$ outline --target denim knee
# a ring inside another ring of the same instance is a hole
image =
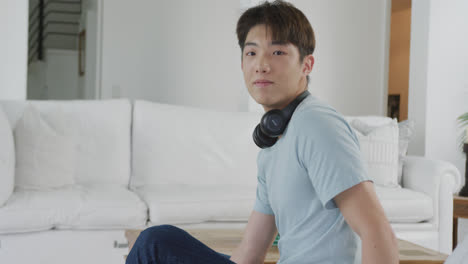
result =
[[[141,232],[136,242],[141,244],[142,243],[145,245],[149,245],[157,243],[161,244],[165,244],[169,243],[171,239],[175,236],[175,233],[181,231],[180,229],[174,226],[170,225],[160,225],[156,226],[153,226],[146,229]]]

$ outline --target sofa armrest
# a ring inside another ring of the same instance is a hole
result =
[[[402,183],[403,187],[424,193],[433,199],[433,210],[434,218],[428,222],[433,223],[439,235],[439,242],[438,251],[449,254],[452,248],[452,238],[453,200],[453,194],[457,192],[461,186],[461,176],[459,170],[452,164],[448,162],[440,160],[435,160],[423,157],[413,156],[407,156],[404,161],[403,168],[403,174]]]
[[[444,161],[431,159],[419,156],[406,156],[403,167],[402,184],[404,188],[408,188],[417,191],[422,192],[435,199],[439,192],[440,184],[447,184],[452,194],[456,193],[461,187],[461,176],[459,170],[451,163]]]

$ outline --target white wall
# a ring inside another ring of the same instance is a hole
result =
[[[161,1],[139,0],[133,1],[114,0],[103,2],[102,72],[102,98],[123,97],[199,107],[230,111],[247,110],[247,95],[244,89],[240,66],[240,50],[238,46],[235,31],[239,7],[239,0],[220,1],[216,0],[196,1]]]
[[[463,175],[465,171],[465,155],[458,149],[457,138],[462,131],[457,128],[456,118],[463,113],[468,112],[468,21],[465,14],[468,9],[468,0],[430,0],[429,20],[427,84],[426,115],[426,140],[425,144],[426,156],[449,161],[456,165]],[[463,231],[460,237],[461,240],[466,236],[468,231],[466,221],[462,222],[461,231]]]
[[[0,3],[0,59],[0,99],[5,99],[22,100],[26,99],[27,54],[28,20],[28,0],[2,0]]]
[[[315,65],[310,75],[309,91],[328,102],[339,111],[347,115],[386,115],[386,111],[388,84],[388,63],[389,31],[391,8],[389,0],[355,0],[351,1],[345,0],[326,1],[292,0],[290,2],[304,12],[314,29],[316,38]]]
[[[427,86],[426,131],[426,142],[425,147],[427,156],[452,161],[464,173],[464,157],[457,147],[457,137],[463,131],[457,129],[456,118],[463,113],[468,112],[468,22],[466,15],[468,4],[467,0],[431,0],[429,26]]]
[[[410,146],[410,154],[424,155],[430,157],[449,161],[455,164],[463,174],[465,170],[464,165],[465,158],[458,146],[458,137],[463,131],[458,128],[456,118],[463,113],[468,112],[468,49],[468,21],[464,13],[468,8],[468,2],[463,0],[452,0],[448,1],[436,0],[413,0],[412,15],[412,33],[410,68],[410,79],[409,118],[415,119],[417,123],[417,138],[415,143]]]
[[[139,98],[160,102],[186,105],[230,111],[244,111],[255,108],[246,90],[240,66],[240,50],[237,44],[235,29],[242,8],[259,2],[255,0],[203,1],[155,1],[143,0],[131,1],[118,0],[103,2],[102,77],[102,98],[120,97]],[[297,0],[292,2],[306,14],[315,29],[317,38],[316,65],[311,74],[310,90],[345,114],[350,115],[370,114],[385,115],[386,109],[390,5],[388,0],[381,1],[365,0],[315,1]]]
[[[463,113],[468,112],[468,49],[468,21],[465,16],[468,9],[468,2],[463,0],[412,0],[412,21],[410,71],[409,118],[416,119],[416,138],[409,146],[409,153],[413,155],[422,155],[430,158],[445,160],[454,164],[460,170],[464,183],[465,165],[465,156],[458,147],[457,139],[463,131],[457,128],[456,118]],[[465,218],[459,220],[459,242],[468,236],[468,222]]]
[[[85,51],[85,74],[78,77],[79,83],[78,85],[83,99],[95,99],[99,98],[99,93],[98,86],[96,86],[97,79],[96,78],[100,54],[98,49],[100,42],[100,36],[98,35],[100,22],[99,18],[100,12],[100,7],[102,3],[102,0],[86,0],[82,2],[82,16],[80,20],[80,33],[83,28],[86,30]]]
[[[413,0],[411,12],[411,32],[410,55],[409,93],[408,98],[408,118],[415,120],[415,135],[408,149],[408,154],[424,156],[425,152],[425,148],[426,136],[425,137],[426,123],[427,87],[428,53],[429,23],[430,1],[424,0]]]

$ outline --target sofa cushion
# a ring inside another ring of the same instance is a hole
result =
[[[146,225],[147,219],[147,208],[143,201],[138,196],[136,193],[130,191],[126,188],[118,186],[89,185],[80,187],[80,206],[76,215],[74,218],[70,218],[68,222],[62,222],[57,225],[57,229],[65,229],[69,228],[76,229],[98,229],[121,228],[138,228]]]
[[[390,222],[395,223],[416,223],[432,219],[434,215],[433,204],[432,198],[423,193],[404,188],[389,188],[376,186],[376,193]]]
[[[252,132],[262,116],[258,113],[236,112],[219,112],[183,106],[169,105],[137,100],[134,105],[133,132],[132,176],[131,183],[132,188],[148,185],[169,184],[185,184],[204,185],[243,184],[256,186],[256,159],[259,149],[252,140]]]
[[[381,117],[362,117],[353,119],[350,124],[358,138],[360,144],[360,148],[368,170],[369,176],[373,179],[375,184],[386,187],[399,187],[398,180],[398,150],[399,146],[398,137],[398,125],[396,119],[393,119]],[[376,121],[380,119],[380,123]]]
[[[64,222],[68,222],[75,217],[80,206],[80,192],[78,188],[73,186],[69,186],[61,189],[41,190],[34,190],[20,189],[16,188],[11,197],[5,206],[0,208],[0,233],[12,233],[38,231],[51,229],[58,224]]]
[[[14,188],[15,168],[15,154],[14,141],[11,127],[7,118],[0,105],[0,170],[0,208],[8,200],[12,193]]]
[[[414,136],[415,134],[415,120],[410,120],[410,119],[398,123],[399,129],[399,156],[398,177],[398,181],[401,186],[402,184],[402,178],[403,172],[404,160],[407,154],[409,143]]]
[[[154,185],[138,188],[136,191],[148,205],[149,211],[149,219],[152,224],[171,224],[198,223],[208,221],[247,221],[254,204],[256,188],[255,186],[229,185],[213,185],[209,186],[197,185]]]
[[[37,189],[55,188],[73,184],[74,183],[75,161],[75,139],[60,134],[42,118],[36,108],[30,105],[25,110],[22,118],[18,121],[14,131],[16,154],[15,185],[22,188]]]
[[[0,208],[0,233],[11,233],[47,230],[52,228],[65,229],[103,229],[126,228],[140,228],[146,225],[147,219],[147,208],[143,201],[134,193],[123,187],[115,186],[81,186],[75,185],[57,189],[43,190],[35,190],[16,188],[6,205]]]
[[[371,127],[377,127],[381,126],[386,125],[391,122],[392,122],[393,119],[389,117],[383,116],[345,116],[345,118],[348,123],[352,123],[354,120],[358,120],[362,121],[366,124]]]
[[[128,187],[130,175],[131,105],[127,99],[113,99],[108,100],[44,101],[0,101],[0,103],[8,117],[11,127],[15,127],[17,122],[21,117],[27,105],[32,104],[40,113],[42,117],[62,135],[76,139],[76,159],[75,182],[82,184],[113,184]]]

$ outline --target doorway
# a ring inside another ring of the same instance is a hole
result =
[[[68,0],[64,1],[46,0],[29,0],[29,21],[27,95],[27,100],[65,100],[88,99],[99,99],[98,80],[97,72],[100,68],[98,64],[100,41],[99,29],[102,17],[98,17],[102,8],[102,0]]]
[[[411,19],[411,0],[392,0],[391,20],[390,41],[389,64],[389,74],[387,110],[387,116],[398,119],[399,122],[408,119],[409,70],[410,56]]]

